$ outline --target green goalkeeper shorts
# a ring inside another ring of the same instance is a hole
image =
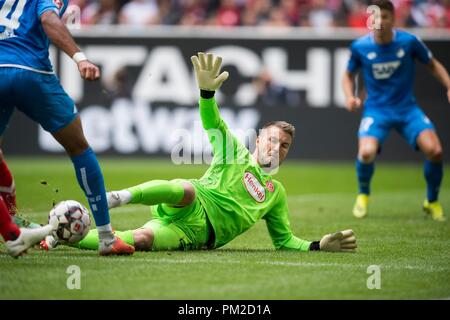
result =
[[[154,219],[146,223],[142,228],[149,228],[153,231],[154,237],[152,249],[156,251],[161,250],[192,250],[205,249],[211,233],[209,223],[207,223],[207,219],[205,211],[199,200],[195,199],[193,203],[188,206],[180,208],[169,206],[165,204],[161,204],[151,207]]]

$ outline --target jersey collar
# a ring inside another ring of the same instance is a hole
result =
[[[388,46],[395,42],[397,37],[397,30],[395,28],[391,31],[393,31],[393,37],[391,42],[385,45],[381,45],[377,43],[376,42],[374,38],[374,32],[371,32],[370,35],[371,43],[376,45],[383,46]]]

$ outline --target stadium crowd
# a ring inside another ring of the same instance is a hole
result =
[[[79,6],[81,14],[81,24],[85,25],[100,24],[122,24],[140,27],[150,25],[167,25],[198,26],[205,25],[229,27],[242,26],[305,26],[321,28],[332,27],[341,27],[362,28],[366,27],[367,15],[366,11],[367,5],[370,1],[358,0],[70,0],[70,4]],[[422,28],[450,28],[450,0],[394,0],[397,16],[397,26],[401,27]]]

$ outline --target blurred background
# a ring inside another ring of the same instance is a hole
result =
[[[290,121],[297,127],[297,137],[291,150],[290,159],[353,160],[356,154],[358,128],[361,115],[345,111],[341,80],[349,55],[348,47],[352,41],[370,31],[367,26],[367,2],[354,0],[119,0],[72,0],[64,18],[85,54],[102,69],[102,81],[90,83],[81,81],[75,64],[61,52],[51,48],[51,58],[64,88],[74,100],[81,115],[85,132],[91,145],[99,155],[171,158],[173,163],[203,163],[210,151],[209,144],[200,124],[197,109],[198,94],[189,57],[199,51],[208,51],[224,56],[223,68],[232,75],[217,95],[222,114],[229,126],[243,141],[266,122],[277,119]],[[437,1],[429,0],[410,1],[396,0],[397,26],[420,36],[446,68],[450,70],[450,0]],[[444,147],[445,159],[450,159],[450,107],[444,88],[418,62],[415,92],[419,104],[436,126]],[[60,155],[64,152],[49,135],[17,111],[5,137],[4,148],[8,155]],[[423,158],[394,132],[383,147],[381,158],[390,161],[418,161]],[[364,86],[359,76],[359,95],[364,98]]]
[[[323,28],[332,27],[366,28],[366,9],[370,1],[352,0],[206,0],[70,0],[70,4],[78,6],[81,10],[81,24],[86,25],[113,25],[117,24],[141,26],[162,25],[235,27],[244,26],[265,26],[278,27],[282,26]],[[433,0],[394,0],[397,11],[397,27],[444,28],[450,28],[450,0],[437,1]]]

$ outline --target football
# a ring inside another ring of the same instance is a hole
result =
[[[49,224],[53,225],[55,229],[54,234],[57,239],[64,242],[72,244],[77,243],[85,237],[89,231],[91,222],[89,211],[80,203],[74,200],[66,200],[60,202],[53,207],[49,214]]]

